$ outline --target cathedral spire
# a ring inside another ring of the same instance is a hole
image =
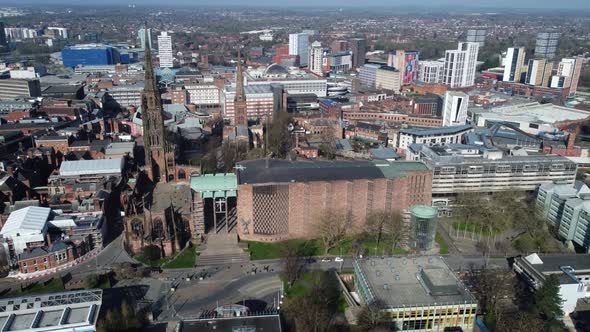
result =
[[[235,101],[244,101],[245,99],[245,94],[243,82],[243,72],[241,62],[241,55],[240,46],[238,46],[237,68],[236,71],[236,88]]]
[[[154,75],[154,71],[152,61],[151,50],[149,41],[152,37],[147,35],[149,30],[148,31],[147,24],[144,30],[146,35],[144,44],[145,58],[145,86],[144,90],[150,89],[156,92],[157,88],[156,81]]]
[[[142,95],[141,110],[142,108],[143,141],[145,152],[145,165],[146,171],[151,180],[155,182],[166,182],[174,172],[175,162],[174,157],[174,153],[167,141],[162,112],[163,112],[161,98],[154,73],[154,69],[152,64],[151,51],[149,44],[149,38],[145,38],[145,74],[144,89]]]

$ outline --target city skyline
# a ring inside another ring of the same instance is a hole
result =
[[[470,1],[466,4],[464,0],[426,0],[419,3],[408,5],[407,2],[399,0],[388,1],[384,0],[370,0],[366,1],[358,0],[349,0],[343,1],[327,0],[320,3],[310,0],[303,0],[299,1],[295,4],[287,3],[279,3],[269,0],[255,0],[246,2],[242,0],[221,0],[217,1],[209,0],[201,1],[197,4],[189,0],[172,0],[166,3],[166,6],[210,6],[214,7],[227,6],[247,7],[251,6],[258,7],[264,6],[269,7],[288,7],[292,8],[313,7],[329,8],[330,7],[341,8],[360,7],[369,8],[373,7],[420,8],[428,7],[432,9],[441,9],[439,8],[458,10],[465,9],[469,10],[480,9],[525,9],[533,11],[538,10],[556,9],[569,10],[590,10],[590,3],[584,0],[572,0],[565,2],[558,2],[546,0],[524,0],[516,2],[507,0],[500,0],[493,2],[481,0]],[[8,0],[5,4],[22,5],[32,5],[36,4],[53,5],[92,6],[92,4],[83,4],[74,0],[53,0],[49,1],[33,0]],[[108,5],[137,5],[141,6],[152,5],[162,5],[162,3],[156,0],[137,0],[124,3],[113,0],[106,0],[101,3]]]

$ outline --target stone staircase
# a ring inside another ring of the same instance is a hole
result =
[[[222,265],[240,263],[249,263],[249,256],[239,245],[237,234],[233,233],[228,234],[207,234],[206,242],[202,245],[203,249],[197,261],[197,266]]]

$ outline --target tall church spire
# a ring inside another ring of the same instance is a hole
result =
[[[235,101],[241,100],[245,100],[245,95],[243,81],[243,71],[241,63],[241,56],[240,47],[238,47],[237,67],[236,72],[236,90]]]
[[[243,77],[243,71],[241,63],[241,57],[240,46],[238,46],[238,53],[236,73],[236,88],[234,100],[234,125],[240,125],[247,126],[248,122],[247,108],[247,104],[244,86]]]
[[[147,174],[153,182],[164,182],[168,181],[170,175],[174,173],[175,162],[174,161],[174,154],[167,142],[162,113],[162,103],[153,68],[148,38],[145,38],[145,74],[144,89],[141,102],[143,131],[143,138],[145,154],[145,166]]]

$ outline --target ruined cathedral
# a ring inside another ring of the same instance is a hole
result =
[[[127,249],[136,254],[140,252],[142,247],[155,245],[160,248],[162,256],[169,256],[181,250],[190,241],[195,241],[201,232],[194,225],[194,213],[192,193],[188,182],[190,178],[182,166],[177,168],[174,147],[168,140],[163,118],[163,111],[160,94],[154,73],[151,56],[151,51],[146,40],[145,51],[145,87],[142,95],[141,112],[143,131],[143,142],[145,154],[145,165],[133,183],[129,183],[128,190],[125,229],[125,237]]]

